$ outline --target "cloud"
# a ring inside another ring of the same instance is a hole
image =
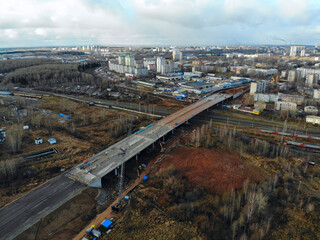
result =
[[[314,30],[320,28],[320,4],[318,0],[66,0],[11,0],[1,2],[0,17],[0,47],[20,46],[71,45],[93,44],[114,45],[159,45],[166,44],[170,45],[207,44],[259,44],[274,43],[283,44],[283,39],[293,42],[306,43],[314,43],[320,34]]]

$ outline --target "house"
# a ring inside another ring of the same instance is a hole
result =
[[[55,138],[51,138],[47,140],[49,141],[48,142],[51,144],[56,144],[56,139]]]
[[[36,145],[41,144],[43,143],[43,139],[41,138],[36,138],[35,140],[35,144],[38,144]]]

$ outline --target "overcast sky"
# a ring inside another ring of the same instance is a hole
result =
[[[259,44],[320,44],[320,0],[1,0],[0,7],[0,48],[9,47],[22,47],[76,45],[163,45],[224,45]]]

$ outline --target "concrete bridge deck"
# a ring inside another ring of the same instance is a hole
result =
[[[101,181],[101,178],[117,168],[123,163],[135,156],[165,135],[198,114],[207,109],[233,96],[228,94],[217,94],[208,97],[176,112],[162,119],[156,123],[148,126],[144,129],[137,132],[108,148],[90,158],[86,163],[82,163],[73,168],[66,175],[72,179],[88,185],[97,183],[96,187],[100,185],[97,181]]]

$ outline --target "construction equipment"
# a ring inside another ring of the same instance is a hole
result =
[[[274,83],[275,82],[279,82],[279,75],[275,75],[277,76],[275,78],[272,74],[271,77]]]
[[[162,154],[165,150],[163,147],[162,143],[160,142],[161,151],[160,151]]]
[[[115,211],[119,212],[126,206],[121,202],[119,202],[112,205],[112,210]]]
[[[160,138],[157,132],[156,133],[157,137],[159,140],[160,145],[161,149],[160,151],[162,154],[165,150],[165,148],[164,148],[162,143],[161,142]]]

